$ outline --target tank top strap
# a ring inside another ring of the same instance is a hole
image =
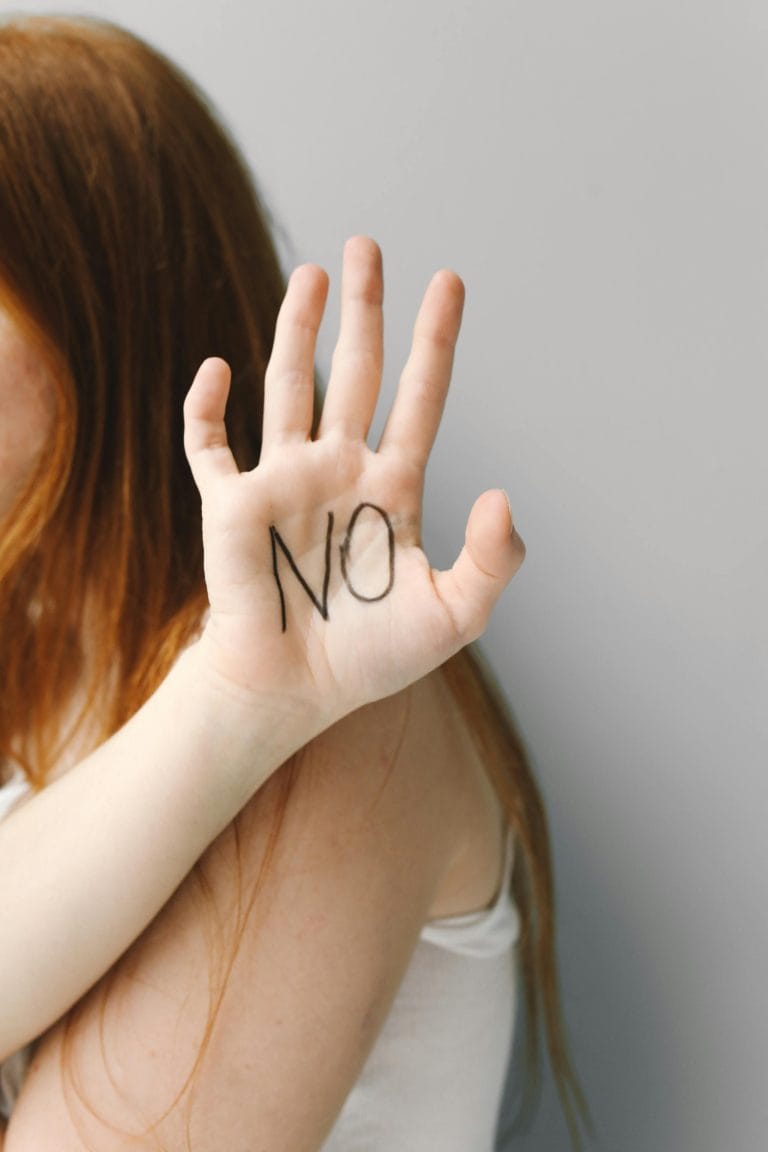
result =
[[[430,920],[423,926],[420,936],[422,941],[458,954],[479,958],[490,958],[500,955],[510,949],[518,938],[520,929],[519,914],[510,892],[511,877],[514,860],[514,836],[512,828],[508,827],[506,836],[505,853],[501,884],[493,902],[487,907],[476,912]]]

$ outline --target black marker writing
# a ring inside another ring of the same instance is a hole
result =
[[[390,592],[394,584],[395,566],[395,544],[393,528],[387,513],[377,505],[365,502],[358,505],[351,517],[343,543],[339,548],[342,576],[349,591],[358,601],[373,602],[384,599]],[[360,513],[368,507],[382,518],[387,529],[388,551],[387,583],[382,591],[374,595],[366,595],[353,588],[349,569],[353,533]],[[273,572],[279,593],[282,631],[287,630],[287,619],[286,602],[278,565],[278,546],[287,560],[292,570],[312,602],[325,620],[329,620],[328,595],[331,567],[331,543],[334,521],[333,512],[328,512],[325,548],[325,563],[321,599],[317,596],[299,569],[287,545],[274,525],[269,527],[272,553]]]
[[[361,503],[355,510],[349,524],[344,542],[340,547],[341,565],[342,576],[351,594],[360,601],[374,602],[385,598],[392,589],[394,582],[394,558],[395,554],[394,533],[391,523],[385,511],[372,503]],[[387,527],[388,535],[388,550],[389,566],[388,583],[382,592],[376,595],[364,595],[358,592],[353,588],[348,571],[352,535],[359,515],[366,507],[372,509],[382,517]]]
[[[282,631],[286,630],[287,624],[285,598],[280,578],[277,560],[277,545],[279,545],[299,581],[325,620],[328,619],[327,599],[330,576],[331,540],[334,520],[333,513],[329,511],[326,537],[325,560],[325,568],[322,593],[322,600],[318,600],[312,589],[302,575],[287,546],[274,526],[270,526],[270,530],[273,564],[273,571],[279,592],[281,609]]]

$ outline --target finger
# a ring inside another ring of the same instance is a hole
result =
[[[448,270],[442,270],[434,275],[425,293],[415,323],[411,350],[400,380],[392,409],[386,422],[377,450],[383,455],[395,453],[424,468],[436,436],[443,410],[450,380],[456,343],[460,327],[464,301],[464,284],[456,274]]]
[[[184,402],[184,448],[196,484],[200,492],[213,480],[218,477],[237,474],[238,468],[228,444],[224,418],[231,379],[231,374],[228,364],[219,358],[207,358],[198,370]]]
[[[505,587],[523,563],[526,552],[525,544],[515,530],[507,497],[502,490],[489,490],[479,497],[473,507],[468,520],[464,547],[450,571],[434,573],[435,586],[449,613],[463,645],[470,642],[483,633],[492,609]]]
[[[287,442],[304,441],[310,437],[313,415],[314,393],[314,364],[317,335],[323,315],[328,289],[328,276],[322,268],[308,263],[295,269],[291,276],[277,319],[272,352],[265,374],[265,384],[262,453]]]
[[[330,376],[318,432],[319,436],[335,431],[352,438],[366,439],[374,413],[380,385],[383,363],[383,280],[381,251],[375,241],[363,236],[349,238],[344,248],[341,289],[341,309],[339,337],[334,351]]]

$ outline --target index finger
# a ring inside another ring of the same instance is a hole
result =
[[[377,451],[382,454],[397,454],[424,469],[438,430],[449,386],[456,342],[459,334],[465,294],[462,280],[450,270],[442,270],[434,274],[425,293],[415,321],[411,350],[400,379],[394,402],[380,439]]]

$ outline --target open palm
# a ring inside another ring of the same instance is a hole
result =
[[[513,528],[504,492],[492,489],[477,500],[469,518],[464,549],[449,572],[433,571],[421,547],[421,512],[425,467],[437,432],[448,387],[463,303],[463,284],[451,271],[434,275],[418,311],[410,354],[378,447],[374,452],[366,441],[379,393],[383,354],[381,254],[375,242],[359,236],[347,242],[344,253],[340,331],[319,427],[312,439],[315,346],[329,285],[324,270],[305,264],[292,274],[277,322],[273,350],[266,373],[262,454],[255,470],[240,473],[227,443],[224,415],[230,373],[224,362],[213,358],[202,365],[185,402],[185,448],[202,499],[206,580],[211,608],[206,637],[219,672],[242,690],[266,693],[283,709],[311,708],[329,722],[360,705],[398,690],[430,671],[482,632],[494,603],[523,560],[526,548]]]

